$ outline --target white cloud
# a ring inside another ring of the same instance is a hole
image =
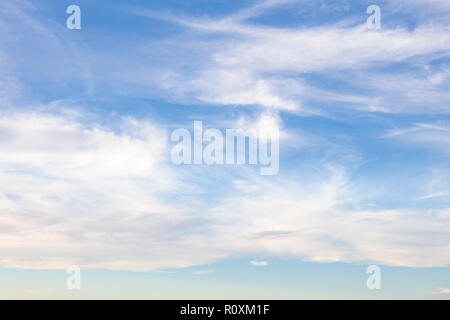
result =
[[[164,163],[167,154],[165,132],[153,124],[125,118],[126,129],[120,133],[97,125],[87,127],[77,120],[61,116],[27,112],[0,115],[1,154],[0,167],[0,205],[2,212],[0,217],[2,265],[12,267],[43,268],[62,268],[73,263],[82,265],[130,269],[143,267],[135,260],[153,258],[145,267],[165,266],[189,264],[182,256],[188,257],[188,253],[172,253],[163,240],[171,239],[175,242],[181,241],[185,228],[194,228],[205,221],[201,218],[191,217],[170,201],[165,201],[160,198],[182,187],[173,171]],[[179,244],[179,249],[186,245]]]
[[[194,273],[192,274],[200,276],[202,275],[205,275],[210,274],[215,272],[212,270],[197,270],[192,272]]]
[[[145,97],[163,96],[171,101],[220,105],[258,106],[303,114],[328,114],[344,107],[371,112],[448,112],[448,65],[424,74],[416,70],[405,75],[386,68],[380,71],[379,66],[390,66],[398,62],[416,67],[425,65],[437,58],[446,58],[450,49],[450,31],[448,25],[433,22],[420,24],[414,29],[387,26],[378,32],[368,31],[363,22],[358,25],[345,22],[311,27],[281,28],[248,22],[249,18],[257,17],[275,6],[289,5],[290,1],[265,1],[221,18],[189,18],[138,10],[134,13],[165,19],[189,27],[189,31],[163,40],[142,38],[142,45],[129,44],[124,38],[120,40],[125,51],[121,53],[77,42],[64,31],[60,24],[38,18],[39,10],[24,2],[4,4],[0,11],[0,23],[5,26],[0,43],[0,67],[2,59],[14,66],[14,74],[7,72],[0,76],[0,80],[11,87],[0,91],[0,101],[5,94],[17,96],[21,85],[19,78],[34,79],[35,75],[26,65],[32,65],[40,80],[62,90],[74,83],[83,83],[85,93],[103,92]],[[341,92],[325,86],[326,81],[310,81],[310,75],[331,77],[335,81],[352,87],[351,92]],[[45,56],[23,56],[23,52],[44,52]],[[123,55],[130,55],[135,58],[124,61]],[[207,32],[217,37],[204,37]],[[345,73],[345,77],[339,78],[340,73]],[[18,60],[27,61],[17,65]]]
[[[207,168],[224,177],[219,186],[229,183],[231,187],[224,195],[213,201],[208,192],[198,192],[205,182],[203,174],[194,167],[179,169],[169,165],[164,131],[151,122],[125,119],[126,129],[118,131],[94,124],[88,126],[80,119],[65,115],[15,112],[0,115],[1,154],[0,167],[0,263],[6,267],[41,268],[65,268],[73,263],[82,267],[134,270],[150,270],[206,264],[240,253],[264,253],[274,256],[292,256],[314,261],[373,261],[378,263],[402,266],[441,266],[450,264],[449,239],[450,212],[443,210],[392,210],[370,211],[345,209],[348,204],[357,201],[359,195],[351,192],[351,185],[344,168],[328,166],[328,175],[307,180],[296,174],[266,178],[244,171],[225,178],[226,167]],[[189,176],[190,186],[182,181]]]
[[[246,42],[230,43],[223,52],[216,53],[214,57],[217,63],[238,69],[242,68],[260,72],[278,71],[293,72],[304,72],[321,71],[333,69],[338,70],[349,68],[359,68],[371,63],[383,61],[401,61],[414,56],[427,54],[442,50],[449,50],[449,27],[441,26],[424,26],[411,31],[403,29],[389,29],[378,32],[369,31],[364,25],[351,28],[337,28],[329,26],[302,30],[266,30],[262,29],[250,35]]]
[[[241,70],[222,70],[214,68],[215,69],[205,71],[197,78],[192,80],[187,84],[199,93],[194,93],[196,99],[204,103],[208,103],[220,105],[241,105],[245,106],[258,105],[276,109],[294,111],[300,108],[299,102],[294,99],[290,99],[280,95],[281,87],[290,84],[286,81],[279,81],[272,79],[255,79],[253,75],[247,74]]]
[[[268,262],[264,261],[258,261],[254,260],[250,262],[252,265],[257,267],[266,266],[268,265]]]
[[[450,141],[450,126],[448,122],[443,121],[435,123],[417,123],[413,126],[405,128],[393,129],[383,135],[383,137],[395,139],[427,148],[433,148],[441,151],[445,153],[449,153]]]
[[[445,197],[450,196],[450,190],[443,190],[445,191],[441,191],[435,192],[431,194],[426,195],[419,198],[420,200],[433,199],[431,198]]]
[[[178,46],[179,50],[189,52],[195,51],[203,58],[192,65],[194,72],[190,70],[187,74],[175,68],[161,75],[173,74],[169,82],[164,82],[166,89],[205,104],[224,105],[261,106],[299,113],[325,113],[334,111],[312,106],[311,102],[334,102],[343,107],[374,112],[449,112],[449,107],[445,102],[448,95],[447,72],[440,70],[430,72],[426,77],[417,71],[401,75],[386,70],[380,71],[379,66],[392,66],[399,62],[410,65],[413,69],[420,65],[425,65],[434,59],[447,56],[450,49],[450,30],[448,25],[436,23],[420,24],[412,30],[405,27],[385,28],[377,32],[368,29],[364,24],[349,26],[336,24],[313,27],[279,28],[247,23],[237,13],[220,19],[165,17],[170,21],[190,27],[194,34],[200,35],[184,41],[191,41],[191,45]],[[360,91],[356,94],[338,92],[304,79],[309,75],[329,76],[342,83],[353,86],[353,92]],[[220,36],[220,43],[199,40],[205,32]],[[144,11],[140,13],[155,18],[154,13],[149,14]],[[344,72],[346,76],[339,78],[339,74]]]
[[[450,212],[446,210],[435,210],[431,211],[415,209],[375,210],[348,209],[348,203],[358,202],[358,193],[350,192],[352,186],[347,180],[345,172],[340,169],[331,169],[329,179],[312,182],[287,180],[273,184],[259,181],[260,192],[247,193],[224,199],[222,203],[213,210],[215,221],[221,222],[214,230],[223,237],[223,241],[237,250],[248,252],[264,252],[274,255],[292,256],[316,262],[335,262],[339,261],[356,262],[371,262],[399,266],[444,266],[450,264],[450,252],[447,244],[449,240],[449,226]]]
[[[450,294],[450,288],[438,288],[437,290],[432,293],[434,294]]]

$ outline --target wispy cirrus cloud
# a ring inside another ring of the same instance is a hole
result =
[[[431,123],[417,123],[413,126],[405,128],[392,129],[383,135],[387,138],[398,139],[404,142],[428,148],[433,148],[448,153],[450,144],[450,123],[443,121],[439,122]]]
[[[78,79],[84,85],[76,84],[87,96],[97,93],[111,92],[149,98],[155,95],[186,104],[194,103],[225,106],[255,106],[301,114],[325,115],[347,109],[369,112],[416,113],[425,111],[429,113],[448,113],[448,65],[433,65],[434,61],[447,59],[450,49],[449,26],[440,22],[423,22],[412,28],[406,24],[393,26],[388,24],[379,31],[368,30],[365,25],[366,12],[361,12],[360,18],[338,23],[324,23],[312,26],[280,27],[251,20],[273,9],[292,5],[292,1],[265,1],[230,14],[217,17],[190,17],[173,14],[131,9],[131,13],[164,20],[183,27],[181,34],[172,34],[163,39],[142,38],[139,44],[131,44],[122,38],[118,40],[127,53],[135,58],[125,61],[115,52],[89,43],[89,35],[83,34],[83,41],[65,32],[64,27],[50,20],[45,24],[34,16],[40,11],[23,3],[6,5],[0,20],[12,29],[11,35],[6,33],[0,45],[5,58],[21,55],[21,46],[41,53],[43,44],[53,51],[44,57],[26,58],[34,61],[41,81],[50,83],[64,91]],[[27,68],[17,65],[8,81],[26,76],[33,79]],[[413,68],[405,73],[395,69],[406,64]],[[27,27],[17,23],[18,18],[26,21]],[[12,46],[9,40],[17,32],[16,40]],[[39,36],[28,38],[26,30]],[[428,71],[417,66],[429,66]]]
[[[204,62],[195,66],[195,70],[187,75],[175,69],[171,70],[174,82],[170,86],[170,90],[177,91],[205,104],[250,106],[255,105],[294,112],[312,113],[333,112],[322,107],[317,110],[317,104],[334,103],[341,107],[376,112],[416,113],[426,105],[428,112],[447,113],[449,109],[445,101],[448,89],[447,74],[441,70],[430,70],[426,76],[419,70],[405,74],[400,80],[397,72],[390,72],[388,67],[395,69],[396,64],[416,64],[413,59],[420,59],[420,64],[425,65],[439,58],[447,57],[450,49],[449,25],[438,23],[424,23],[412,29],[405,26],[386,27],[375,33],[363,24],[349,25],[331,24],[311,27],[283,28],[247,22],[239,12],[219,19],[191,18],[166,15],[162,18],[187,27],[193,32],[192,38],[197,47],[205,46],[211,50],[204,55]],[[335,85],[344,84],[354,86],[346,95],[332,87],[322,87],[319,81],[309,81],[312,74],[327,80],[334,79]],[[214,34],[221,37],[220,46],[214,46],[212,42],[199,40],[204,33]],[[155,14],[143,11],[137,14],[156,18]],[[338,77],[338,73],[344,73],[346,77]],[[287,4],[280,1],[279,6]],[[398,99],[392,100],[396,93]],[[367,93],[361,95],[361,89]]]

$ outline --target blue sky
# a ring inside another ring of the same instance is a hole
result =
[[[20,1],[0,2],[0,298],[361,298],[417,298],[448,299],[450,290],[450,24],[450,3],[444,0],[338,1],[269,0],[265,1]],[[172,165],[170,133],[179,127],[192,131],[194,119],[209,128],[277,128],[280,133],[279,172],[265,177],[253,165]],[[82,289],[75,292],[65,289],[66,267],[77,264],[82,270]],[[382,268],[382,290],[366,289],[366,268],[373,263]],[[73,3],[81,7],[81,30],[68,30],[66,8]],[[366,8],[373,3],[381,8],[381,30],[368,30]],[[266,262],[259,266],[251,261]]]

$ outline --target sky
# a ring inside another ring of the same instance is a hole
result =
[[[247,1],[214,0],[90,1],[0,0],[0,299],[8,299],[346,299],[450,299],[450,2],[446,0],[336,1],[276,0]],[[193,132],[194,121],[202,121],[203,127],[217,130],[259,128],[259,140],[270,128],[279,131],[279,168],[274,175],[260,175],[260,165],[173,164],[171,132],[179,128]],[[68,266],[81,267],[81,289],[69,291],[66,285]],[[366,284],[370,264],[380,267],[381,288],[370,291]],[[381,16],[380,30],[367,27],[368,5],[379,5]],[[80,6],[81,29],[68,29],[69,5]]]

